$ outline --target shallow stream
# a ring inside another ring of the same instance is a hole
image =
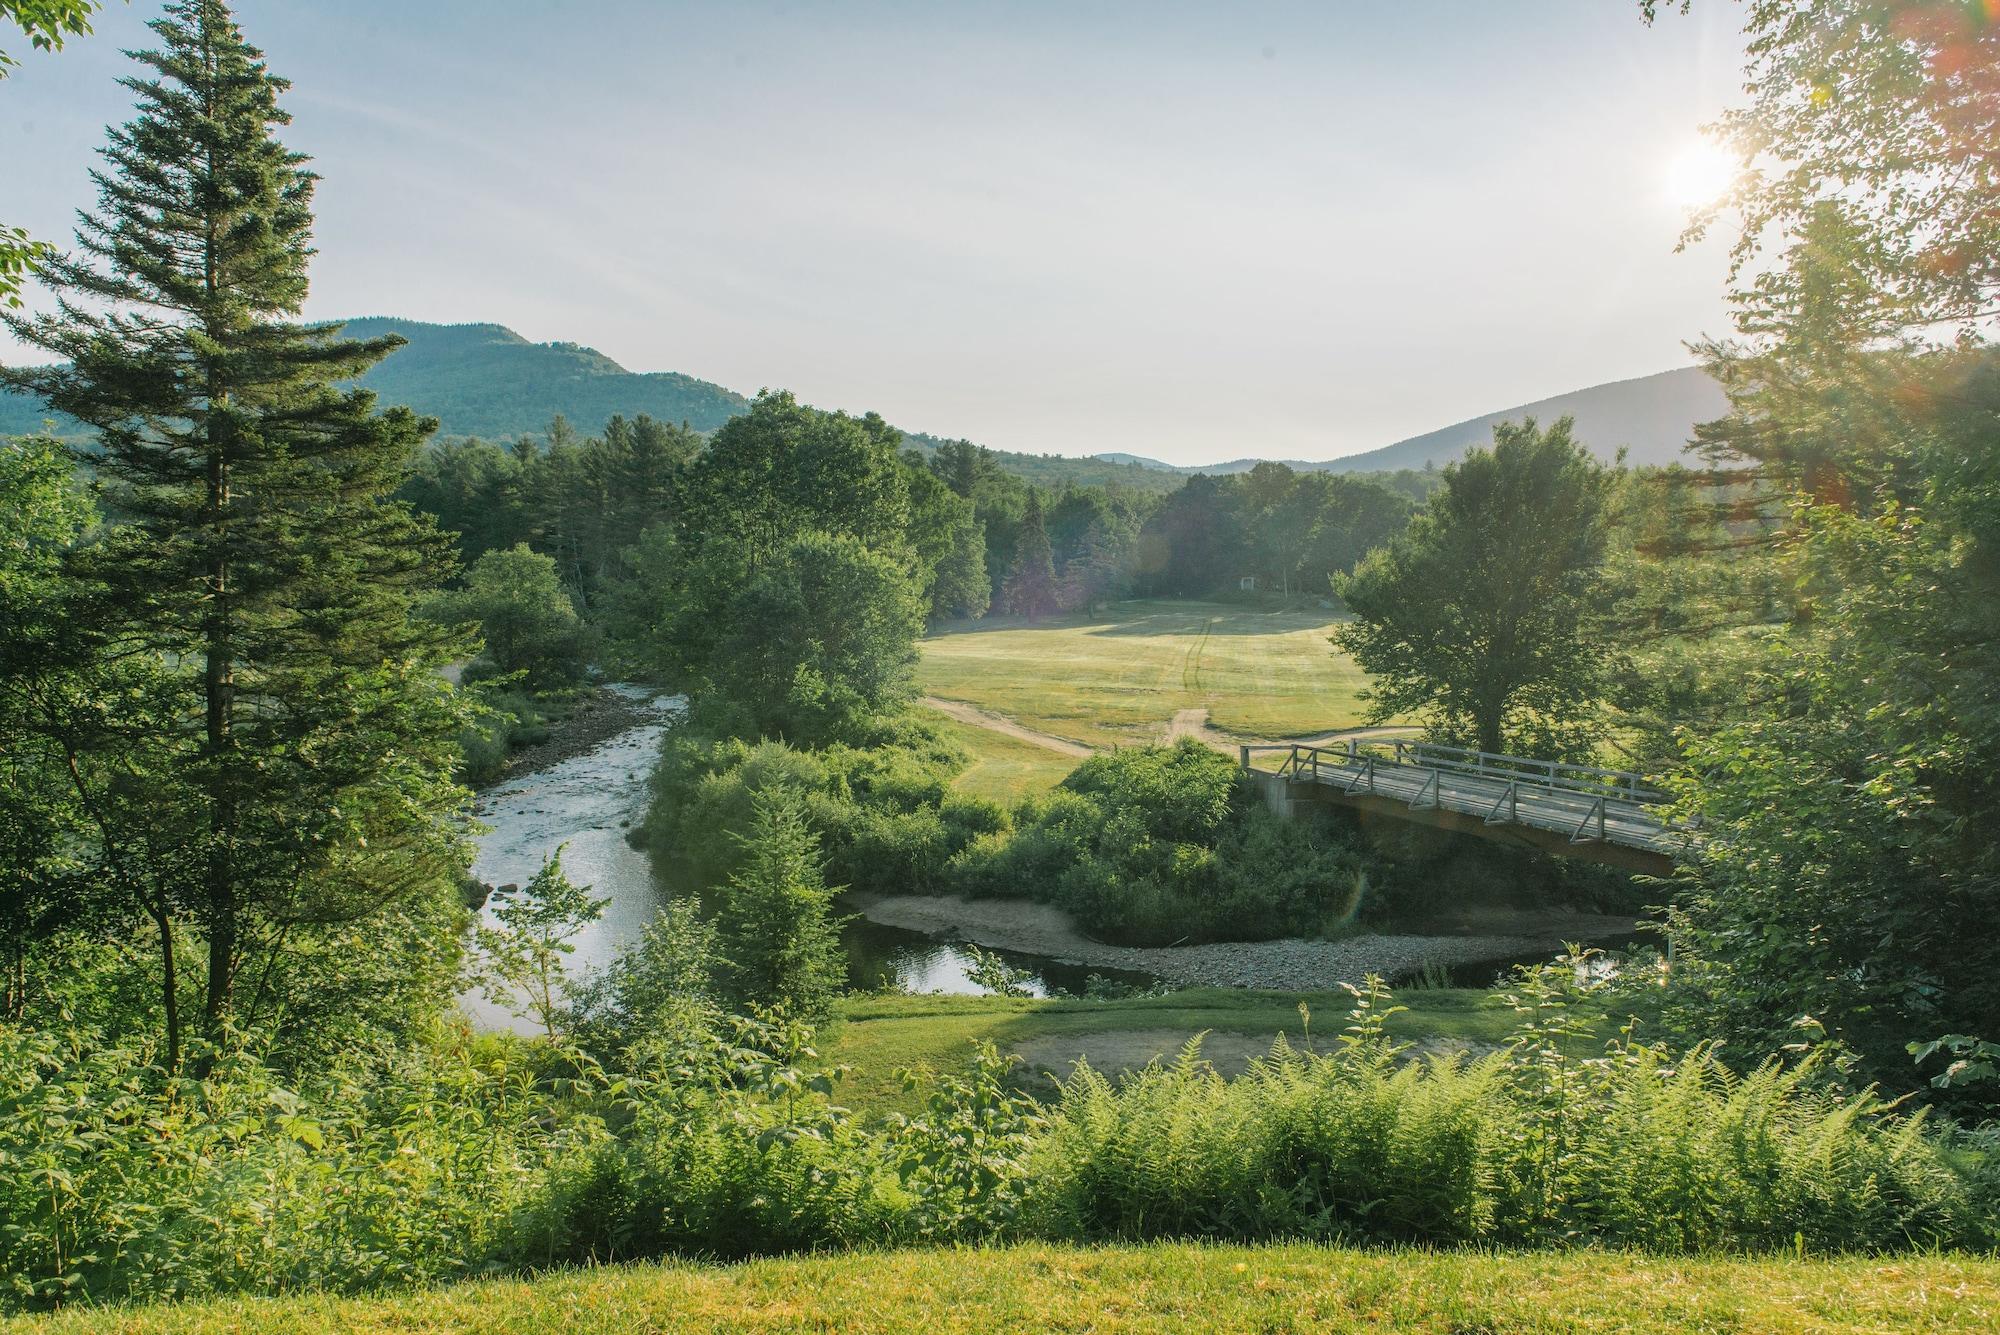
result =
[[[482,792],[474,810],[489,832],[480,837],[472,875],[489,885],[525,884],[557,849],[562,847],[564,868],[571,880],[609,901],[600,917],[577,937],[567,965],[573,975],[605,967],[637,939],[665,897],[646,854],[629,843],[626,835],[644,819],[648,780],[659,756],[662,736],[683,707],[683,700],[626,684],[610,688],[650,706],[653,718],[578,755]],[[888,982],[909,991],[980,995],[988,990],[971,979],[972,960],[962,943],[942,942],[856,917],[842,928],[852,986],[871,990]],[[1033,995],[1083,991],[1088,973],[1101,972],[1127,984],[1149,985],[1150,976],[1076,967],[1013,952],[994,952],[1028,975],[1026,989]],[[487,1029],[532,1028],[475,992],[460,999],[476,1026]]]

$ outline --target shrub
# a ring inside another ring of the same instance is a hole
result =
[[[754,742],[681,734],[670,738],[655,776],[645,835],[663,871],[691,889],[706,891],[724,883],[739,866],[758,795],[783,788],[803,800],[806,823],[820,841],[829,882],[849,889],[890,893],[931,893],[952,883],[952,860],[973,841],[1006,827],[1006,813],[992,803],[950,792],[951,780],[965,764],[965,756],[927,726],[909,719],[881,720],[867,747],[835,745],[812,751],[773,741]]]
[[[548,1240],[531,1222],[560,1179],[603,1133],[599,1121],[536,1095],[522,1062],[505,1060],[508,1048],[449,1039],[367,1073],[337,1068],[307,1090],[287,1086],[252,1054],[220,1054],[205,1081],[167,1076],[139,1049],[73,1044],[51,1034],[0,1027],[0,1272],[10,1277],[14,1304],[45,1305],[67,1300],[156,1299],[240,1291],[348,1290],[464,1274]]]
[[[1319,1056],[1283,1045],[1232,1083],[1198,1060],[1198,1039],[1172,1065],[1154,1065],[1119,1087],[1085,1068],[1067,1083],[1028,1165],[1027,1227],[1050,1237],[1082,1239],[1198,1236],[1244,1240],[1295,1236],[1350,1241],[1608,1244],[1658,1251],[1759,1250],[1876,1251],[1915,1247],[1991,1247],[2000,1237],[2000,1198],[1990,1177],[1963,1173],[1924,1115],[1894,1116],[1873,1095],[1832,1092],[1811,1063],[1734,1073],[1707,1047],[1680,1056],[1622,1039],[1589,1061],[1567,1055],[1563,987],[1548,974],[1527,975],[1526,1019],[1515,1047],[1471,1062],[1447,1054],[1406,1062],[1367,1013],[1337,1051]]]
[[[1256,939],[1342,930],[1353,913],[1365,863],[1329,821],[1286,820],[1270,812],[1246,789],[1230,759],[1189,740],[1175,746],[1125,749],[1087,759],[1052,793],[1019,808],[1012,838],[973,841],[954,867],[957,887],[971,894],[1033,896],[1065,907],[1087,929],[1107,939],[1149,944],[1228,939]]]

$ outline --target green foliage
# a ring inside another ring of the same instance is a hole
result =
[[[559,847],[524,887],[496,889],[487,908],[495,926],[479,926],[475,935],[480,954],[479,971],[481,986],[490,1001],[538,1023],[550,1039],[556,1039],[570,1011],[570,982],[563,959],[574,952],[573,938],[598,917],[609,900],[591,897],[588,887],[574,885],[563,872]]]
[[[664,876],[700,891],[719,886],[740,864],[758,796],[784,788],[798,795],[825,856],[831,880],[852,889],[896,893],[931,893],[949,886],[951,859],[975,839],[1005,827],[1006,814],[992,803],[952,792],[950,784],[964,764],[964,755],[911,713],[883,723],[861,746],[835,745],[810,751],[780,743],[708,738],[683,729],[668,737],[652,786],[654,797],[646,822],[648,845]]]
[[[468,570],[464,588],[439,595],[428,610],[438,621],[475,624],[484,646],[484,662],[475,666],[496,675],[519,678],[532,691],[573,686],[582,679],[590,657],[590,638],[559,578],[555,560],[518,543],[510,549],[487,551]]]
[[[848,537],[809,532],[791,538],[727,603],[727,625],[712,637],[712,656],[694,696],[698,720],[726,720],[746,736],[788,737],[811,745],[855,737],[878,715],[893,711],[914,696],[915,643],[922,630],[923,611],[916,587],[899,560]]]
[[[646,1037],[707,1025],[715,1019],[714,1003],[719,999],[719,941],[716,926],[703,915],[698,901],[684,897],[668,901],[642,929],[639,939],[606,968],[570,983],[571,1013],[580,1042],[594,1051],[617,1053]]]
[[[1205,595],[1236,588],[1241,577],[1254,576],[1261,587],[1287,597],[1327,598],[1332,577],[1349,572],[1364,555],[1403,531],[1412,510],[1407,500],[1377,479],[1292,470],[1284,464],[1264,461],[1240,474],[1222,477],[1198,476],[1156,507],[1139,536],[1133,562],[1141,588],[1149,594]]]
[[[717,912],[718,942],[730,991],[736,998],[809,1019],[824,1018],[845,979],[845,962],[831,908],[832,892],[826,886],[818,841],[807,822],[803,801],[796,793],[781,787],[756,795],[740,864],[719,896]]]
[[[70,850],[158,932],[169,1065],[179,1036],[174,934],[192,930],[205,945],[200,1012],[209,1033],[271,1016],[262,984],[299,949],[396,904],[447,892],[462,862],[461,792],[451,780],[462,708],[437,673],[463,646],[410,612],[452,567],[441,535],[390,498],[429,425],[401,408],[377,414],[371,395],[337,386],[394,350],[395,340],[343,340],[334,327],[296,322],[307,289],[313,173],[277,139],[284,88],[218,0],[183,0],[152,25],[161,49],[141,54],[135,119],[109,132],[97,211],[81,219],[76,251],[45,266],[60,303],[46,315],[4,317],[16,336],[56,360],[0,374],[98,432],[92,463],[118,522],[70,551],[64,563],[68,663],[119,674],[131,688],[118,696],[45,671],[39,680],[64,702],[43,712],[42,744],[65,755],[79,828]]]
[[[360,1071],[336,1062],[307,1089],[287,1085],[251,1054],[219,1053],[206,1081],[179,1080],[160,1069],[155,1054],[0,1027],[0,1268],[9,1278],[8,1306],[187,1297],[210,1293],[361,1289],[471,1273],[532,1244],[531,1218],[603,1129],[596,1118],[538,1097],[527,1066],[491,1044],[479,1050],[450,1039],[400,1055],[391,1066]]]
[[[1685,239],[1698,241],[1729,211],[1741,220],[1731,257],[1740,307],[1750,319],[1788,320],[1787,312],[1818,302],[1809,273],[1789,264],[1749,271],[1775,236],[1799,236],[1829,206],[1837,207],[1870,242],[1854,254],[1856,283],[1845,318],[1875,329],[1927,327],[1942,337],[1973,331],[1994,313],[2000,294],[2000,224],[1991,204],[2000,194],[2000,168],[1991,143],[1992,69],[2000,65],[2000,28],[1976,6],[1917,0],[1834,0],[1806,7],[1759,0],[1746,7],[1744,86],[1749,102],[1725,112],[1711,131],[1749,167],[1725,196],[1696,216]]]
[[[1376,722],[1415,712],[1426,715],[1435,739],[1493,753],[1511,749],[1547,758],[1586,757],[1602,727],[1598,712],[1606,650],[1595,623],[1603,603],[1601,572],[1610,477],[1572,436],[1567,418],[1542,431],[1531,420],[1497,425],[1492,450],[1474,450],[1445,470],[1444,484],[1403,535],[1335,583],[1356,619],[1336,632],[1333,640],[1374,676],[1368,695]]]
[[[670,525],[648,532],[631,555],[635,575],[616,599],[615,629],[627,661],[691,696],[698,720],[720,731],[822,744],[851,738],[913,694],[911,671],[929,597],[936,598],[939,563],[979,535],[950,494],[919,486],[936,520],[953,510],[951,543],[933,533],[915,542],[910,529],[912,474],[896,453],[897,434],[873,415],[859,420],[802,406],[787,394],[768,394],[722,429],[688,471],[683,506]]]
[[[2000,1189],[1981,1143],[1860,1096],[1829,1094],[1811,1065],[1733,1073],[1706,1047],[1682,1055],[1620,1039],[1585,1061],[1562,1042],[1578,992],[1569,965],[1517,980],[1526,1017],[1513,1047],[1478,1058],[1414,1055],[1388,1037],[1396,1008],[1377,979],[1358,989],[1346,1032],[1323,1054],[1284,1043],[1231,1082],[1200,1061],[1199,1043],[1119,1084],[1081,1066],[1046,1109],[1007,1087],[1008,1061],[986,1044],[963,1074],[925,1075],[922,1109],[872,1130],[833,1100],[844,1069],[828,1066],[801,1024],[688,1011],[635,1037],[611,1074],[577,1051],[447,1036],[362,1072],[337,1061],[309,1085],[287,1085],[247,1054],[220,1055],[205,1081],[170,1078],[142,1053],[0,1027],[0,1265],[14,1281],[9,1307],[234,1292],[345,1291],[517,1268],[676,1254],[706,1259],[912,1241],[1283,1237],[1377,1243],[1604,1246],[1668,1253],[1985,1249],[2000,1240]]]
[[[1011,837],[996,835],[977,843],[957,860],[957,880],[971,893],[1046,898],[1075,915],[1082,926],[1103,938],[1145,944],[1252,939],[1338,930],[1356,910],[1362,861],[1330,828],[1309,820],[1291,821],[1272,814],[1243,786],[1231,759],[1189,740],[1172,747],[1129,748],[1088,758],[1049,797],[1021,804]]]
[[[1910,512],[1893,511],[1874,521],[1828,510],[1806,519],[1801,557],[1816,566],[1817,619],[1776,647],[1765,667],[1780,704],[1708,737],[1687,739],[1694,776],[1684,799],[1708,832],[1673,925],[1686,962],[1678,992],[1686,1023],[1758,1050],[1784,1041],[1795,1017],[1810,1016],[1863,1058],[1868,1077],[1906,1084],[1905,1044],[1913,1035],[1983,1031],[2000,1011],[2000,950],[1988,929],[1999,856],[1982,822],[2000,799],[1993,775],[2000,760],[2000,661],[1989,618],[2000,612],[1985,564],[1990,548]]]
[[[1198,1039],[1172,1065],[1155,1065],[1119,1087],[1086,1068],[1068,1082],[1030,1159],[1027,1214],[1043,1237],[1088,1238],[1293,1236],[1337,1240],[1623,1245],[1676,1252],[1731,1248],[1832,1251],[1988,1245],[1994,1225],[1992,1188],[1965,1179],[1923,1117],[1894,1118],[1869,1095],[1844,1098],[1819,1091],[1811,1067],[1737,1075],[1705,1048],[1675,1059],[1660,1049],[1619,1041],[1599,1060],[1554,1066],[1552,997],[1565,982],[1524,977],[1532,1018],[1513,1054],[1400,1062],[1379,1032],[1379,993],[1362,993],[1367,1003],[1339,1050],[1320,1057],[1283,1044],[1237,1081],[1225,1081],[1199,1060]]]
[[[882,1149],[831,1097],[840,1071],[821,1071],[807,1030],[796,1024],[738,1019],[656,1040],[634,1052],[635,1069],[619,1083],[621,1134],[598,1151],[590,1174],[561,1205],[560,1229],[573,1256],[612,1259],[668,1253],[728,1257],[865,1244],[893,1236],[897,1211]]]
[[[1919,1067],[1939,1053],[1948,1054],[1952,1059],[1930,1082],[1937,1089],[1948,1089],[2000,1080],[2000,1045],[1963,1034],[1950,1034],[1928,1042],[1907,1044],[1907,1050]]]
[[[1018,1059],[1003,1058],[989,1040],[976,1044],[971,1068],[965,1074],[903,1073],[909,1088],[926,1090],[923,1112],[911,1119],[896,1114],[890,1122],[898,1179],[909,1196],[903,1227],[906,1232],[929,1241],[981,1240],[1018,1231],[1027,1185],[1026,1159],[1045,1121],[1035,1100],[1007,1087],[1006,1075]]]
[[[1052,552],[1038,493],[1030,490],[1016,542],[1015,553],[1004,590],[1004,603],[1009,612],[1032,619],[1056,611],[1060,603]]]
[[[89,34],[91,17],[99,7],[98,0],[0,0],[0,19],[22,31],[36,50],[59,51],[68,37]],[[34,241],[22,228],[0,225],[0,307],[18,307],[20,285],[50,253],[46,244]],[[9,69],[19,62],[5,51],[0,49],[0,79],[4,79]]]
[[[1030,972],[1012,967],[998,954],[983,950],[975,945],[967,945],[964,952],[969,962],[966,972],[969,980],[988,994],[1007,997],[1026,996],[1030,994],[1028,985],[1033,976]]]

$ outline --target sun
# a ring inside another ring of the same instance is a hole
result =
[[[1662,178],[1662,193],[1667,202],[1683,209],[1698,209],[1713,203],[1725,193],[1736,178],[1739,168],[1735,155],[1711,141],[1702,139],[1689,142],[1664,163]]]

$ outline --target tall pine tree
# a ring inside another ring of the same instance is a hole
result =
[[[1060,603],[1051,547],[1047,532],[1039,493],[1031,488],[1017,539],[1015,560],[1004,591],[1006,606],[1010,612],[1032,619],[1057,610]]]
[[[138,100],[133,120],[109,131],[97,210],[79,224],[76,251],[47,266],[60,305],[51,315],[6,318],[15,335],[60,360],[3,377],[96,429],[100,451],[90,457],[119,522],[73,558],[71,576],[95,591],[84,604],[106,654],[153,656],[175,682],[177,711],[154,729],[142,769],[99,754],[78,783],[85,799],[142,784],[155,817],[143,829],[106,817],[97,831],[104,859],[145,862],[147,879],[206,948],[201,1005],[209,1032],[298,1004],[284,995],[287,959],[311,950],[316,936],[448,883],[462,858],[461,792],[451,780],[458,709],[436,669],[463,648],[410,609],[450,568],[449,545],[430,523],[389,499],[433,423],[398,407],[378,414],[371,394],[344,387],[403,340],[347,341],[335,326],[303,324],[315,176],[275,135],[289,120],[276,101],[289,84],[270,73],[221,0],[178,0],[152,25],[161,49],[136,56],[148,73],[124,80]]]

